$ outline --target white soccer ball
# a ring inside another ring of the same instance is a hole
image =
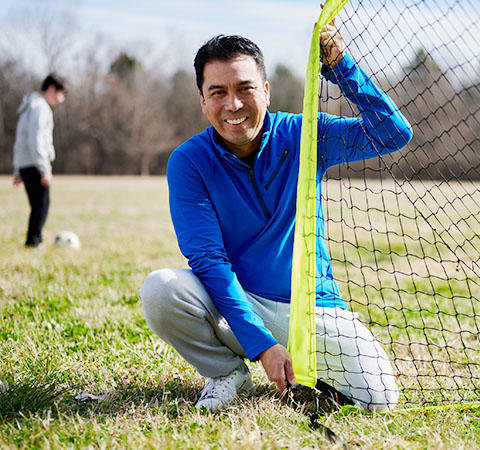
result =
[[[70,248],[75,250],[79,250],[81,246],[80,241],[78,237],[74,232],[70,231],[60,231],[55,238],[54,245],[58,247]]]

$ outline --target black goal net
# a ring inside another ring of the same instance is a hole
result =
[[[480,91],[480,4],[474,1],[432,0],[419,1],[399,0],[351,0],[336,20],[348,46],[348,51],[365,71],[394,101],[413,127],[413,140],[402,150],[360,162],[342,164],[330,168],[322,184],[322,193],[327,245],[341,294],[386,350],[396,374],[403,404],[433,404],[478,400],[480,383]],[[321,78],[320,85],[320,111],[347,116],[358,116],[358,111],[341,93],[337,87]]]

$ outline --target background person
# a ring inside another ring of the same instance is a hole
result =
[[[54,74],[50,74],[44,80],[41,86],[41,92],[34,92],[24,96],[23,101],[18,110],[19,117],[16,130],[13,161],[14,173],[13,185],[17,186],[24,182],[31,209],[25,246],[30,247],[37,247],[42,241],[42,229],[45,223],[48,212],[50,197],[49,191],[52,178],[52,170],[51,163],[55,158],[55,152],[53,144],[53,129],[54,125],[52,108],[61,103],[65,100],[66,91],[64,79]]]
[[[238,36],[216,36],[199,49],[195,59],[195,68],[202,109],[212,126],[184,143],[171,154],[167,170],[171,215],[181,251],[187,257],[191,269],[163,269],[151,273],[139,291],[146,320],[152,330],[208,379],[196,406],[214,409],[225,406],[238,393],[254,389],[244,358],[261,362],[268,377],[282,392],[288,383],[295,384],[291,358],[287,350],[293,244],[296,212],[296,196],[302,116],[288,113],[269,114],[270,87],[266,77],[262,53],[253,42]],[[324,236],[324,222],[320,191],[322,178],[329,166],[373,157],[400,149],[412,138],[411,127],[390,98],[377,88],[346,52],[345,43],[332,21],[320,34],[325,57],[322,73],[329,80],[338,84],[348,99],[356,105],[361,114],[361,118],[348,118],[319,113],[318,130],[316,307],[317,347],[317,377],[363,408],[386,411],[398,402],[398,389],[389,359],[371,333],[348,308],[334,279]]]

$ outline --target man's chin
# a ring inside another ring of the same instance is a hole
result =
[[[248,149],[257,140],[261,130],[257,133],[253,130],[250,129],[241,131],[242,130],[238,130],[238,133],[226,132],[225,128],[220,130],[216,129],[217,132],[220,136],[223,143],[224,147],[233,153],[236,154],[244,149]]]
[[[243,135],[227,133],[223,133],[225,134],[220,134],[224,143],[235,146],[242,146],[247,145],[253,141],[248,135],[243,134]]]

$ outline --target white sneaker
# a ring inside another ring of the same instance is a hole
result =
[[[205,407],[210,410],[214,410],[222,408],[228,404],[238,394],[251,392],[256,389],[251,379],[249,371],[246,365],[242,363],[243,364],[226,376],[208,379],[198,401],[195,406],[198,409]]]

